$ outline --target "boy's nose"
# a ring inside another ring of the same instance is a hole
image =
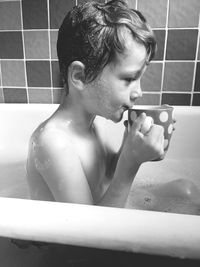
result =
[[[135,101],[137,98],[142,97],[142,92],[140,82],[140,80],[138,80],[134,87],[133,87],[131,92],[130,95],[130,99],[131,101]]]

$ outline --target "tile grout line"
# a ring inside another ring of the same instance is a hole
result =
[[[164,51],[163,53],[162,68],[161,84],[160,93],[161,93],[160,98],[160,106],[162,103],[162,97],[164,82],[164,75],[165,71],[166,57],[167,44],[168,36],[168,29],[169,13],[169,0],[167,0],[167,11],[166,18],[165,33]]]
[[[49,0],[45,0],[47,1],[47,5],[48,21],[48,31],[49,47],[49,55],[50,71],[50,75],[51,91],[51,101],[53,105],[54,100],[53,93],[53,84],[52,69],[52,64],[50,63],[52,63],[51,59],[52,61],[51,48],[51,40],[50,25],[50,13]]]
[[[199,21],[198,28],[197,41],[196,52],[194,64],[193,79],[192,85],[191,96],[190,105],[192,106],[194,94],[195,80],[196,75],[197,63],[198,55],[200,42],[199,38],[200,40],[200,13],[199,15]]]
[[[5,101],[3,89],[3,83],[2,78],[3,80],[2,76],[1,65],[1,58],[0,61],[0,80],[1,82],[0,87],[2,90],[2,103],[5,103]]]
[[[27,103],[29,103],[29,99],[28,84],[27,76],[26,61],[25,46],[24,36],[23,25],[23,15],[22,4],[22,0],[20,0],[19,3],[20,3],[20,7],[21,21],[21,25],[22,41],[23,48],[24,60],[23,58],[24,65],[24,69],[25,81],[25,85],[27,97]]]

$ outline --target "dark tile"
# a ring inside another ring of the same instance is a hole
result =
[[[167,50],[166,55],[166,59],[171,60],[195,60],[197,42],[197,38],[198,30],[192,29],[187,29],[185,30],[170,30],[168,31]]]
[[[200,41],[199,42],[198,55],[198,60],[200,60]],[[198,38],[200,39],[200,37]]]
[[[27,59],[49,59],[49,46],[48,31],[24,31],[24,36],[25,50],[25,54]]]
[[[53,103],[58,104],[60,103],[62,95],[64,89],[53,89]]]
[[[190,105],[191,94],[184,94],[180,93],[182,94],[172,93],[163,93],[162,96],[162,104],[177,105]]]
[[[170,1],[169,10],[169,27],[171,27],[178,28],[178,27],[182,28],[193,27],[197,27],[198,25],[199,14],[200,8],[200,1],[198,0],[172,0]]]
[[[29,103],[52,103],[52,94],[51,89],[34,89],[30,88],[28,89],[29,99]]]
[[[2,84],[2,78],[1,65],[2,62],[0,60],[0,87]]]
[[[160,1],[154,0],[139,0],[138,3],[138,10],[140,10],[143,14],[147,20],[151,27],[158,28],[164,27],[166,26],[167,8],[167,0],[158,0]]]
[[[157,51],[155,56],[153,60],[163,60],[164,52],[165,36],[165,30],[154,30],[155,35],[157,43]]]
[[[44,29],[48,28],[48,18],[47,5],[47,1],[43,0],[22,0],[22,4],[23,20],[23,25],[24,29]]]
[[[200,94],[199,93],[197,94],[198,93],[195,94],[194,92],[193,97],[192,106],[200,106]]]
[[[162,70],[162,63],[151,63],[146,70],[141,80],[141,87],[143,91],[159,91],[161,90],[161,86]]]
[[[59,65],[58,61],[52,61],[52,73],[53,87],[63,87],[63,86],[60,73]]]
[[[49,0],[50,16],[50,27],[54,29],[58,29],[60,26],[68,11],[72,9],[72,7],[76,5],[76,1],[74,0],[67,1],[65,0]]]
[[[0,2],[0,30],[21,30],[21,17],[20,6],[20,2],[18,1],[11,1],[7,2]]]
[[[52,30],[50,31],[50,35],[51,51],[51,59],[58,59],[57,54],[57,45],[58,31],[56,30]]]
[[[195,79],[195,83],[194,90],[196,91],[200,91],[200,62],[197,62],[196,71]]]
[[[191,91],[192,89],[193,78],[194,68],[194,62],[166,62],[165,65],[164,79],[163,88],[164,91]]]
[[[143,96],[142,97],[137,99],[136,104],[137,105],[159,105],[160,101],[160,95],[159,93],[155,94],[149,93],[150,94],[146,93],[143,93]]]
[[[5,103],[27,103],[27,94],[26,89],[22,88],[3,88],[4,96]]]
[[[49,87],[51,86],[50,71],[50,62],[48,61],[28,61],[26,62],[27,74],[27,78],[28,86],[31,87]]]
[[[4,87],[8,86],[12,86],[25,87],[25,73],[24,62],[15,60],[13,62],[12,60],[8,61],[7,60],[1,62],[2,83],[2,84]]]
[[[0,32],[0,58],[5,59],[22,59],[23,57],[23,50],[22,37],[22,33],[17,31],[15,32]]]
[[[78,4],[88,2],[94,1],[92,0],[77,0],[77,1]],[[108,3],[108,0],[93,0],[96,2],[105,3],[107,1]],[[126,0],[126,2],[130,2],[130,5],[131,4],[133,4],[131,2],[133,2],[136,0]]]

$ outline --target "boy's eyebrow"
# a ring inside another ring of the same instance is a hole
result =
[[[133,71],[132,70],[128,71],[126,71],[121,75],[132,76],[137,76],[141,74],[144,70],[146,65],[144,65],[141,69]]]

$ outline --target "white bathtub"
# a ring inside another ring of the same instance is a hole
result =
[[[137,203],[135,209],[122,209],[72,204],[29,200],[29,196],[25,176],[25,164],[29,137],[37,125],[46,118],[56,109],[58,105],[42,104],[0,104],[0,206],[1,215],[0,222],[0,247],[0,259],[13,253],[20,253],[9,242],[9,238],[38,241],[117,251],[125,251],[133,253],[144,253],[150,255],[158,255],[169,256],[173,258],[200,259],[200,215],[173,213],[153,210],[154,208]],[[135,203],[132,199],[134,192],[138,193],[140,187],[147,184],[166,182],[178,179],[187,179],[195,184],[196,188],[200,188],[200,107],[185,107],[175,107],[174,113],[177,120],[176,126],[166,158],[162,161],[143,164],[136,178],[127,204],[128,208]],[[109,133],[116,145],[120,142],[123,130],[122,123],[116,124],[109,122]],[[5,266],[9,266],[9,260],[5,259]],[[39,265],[31,265],[28,258],[29,266],[41,266]],[[141,210],[145,207],[150,210]]]

